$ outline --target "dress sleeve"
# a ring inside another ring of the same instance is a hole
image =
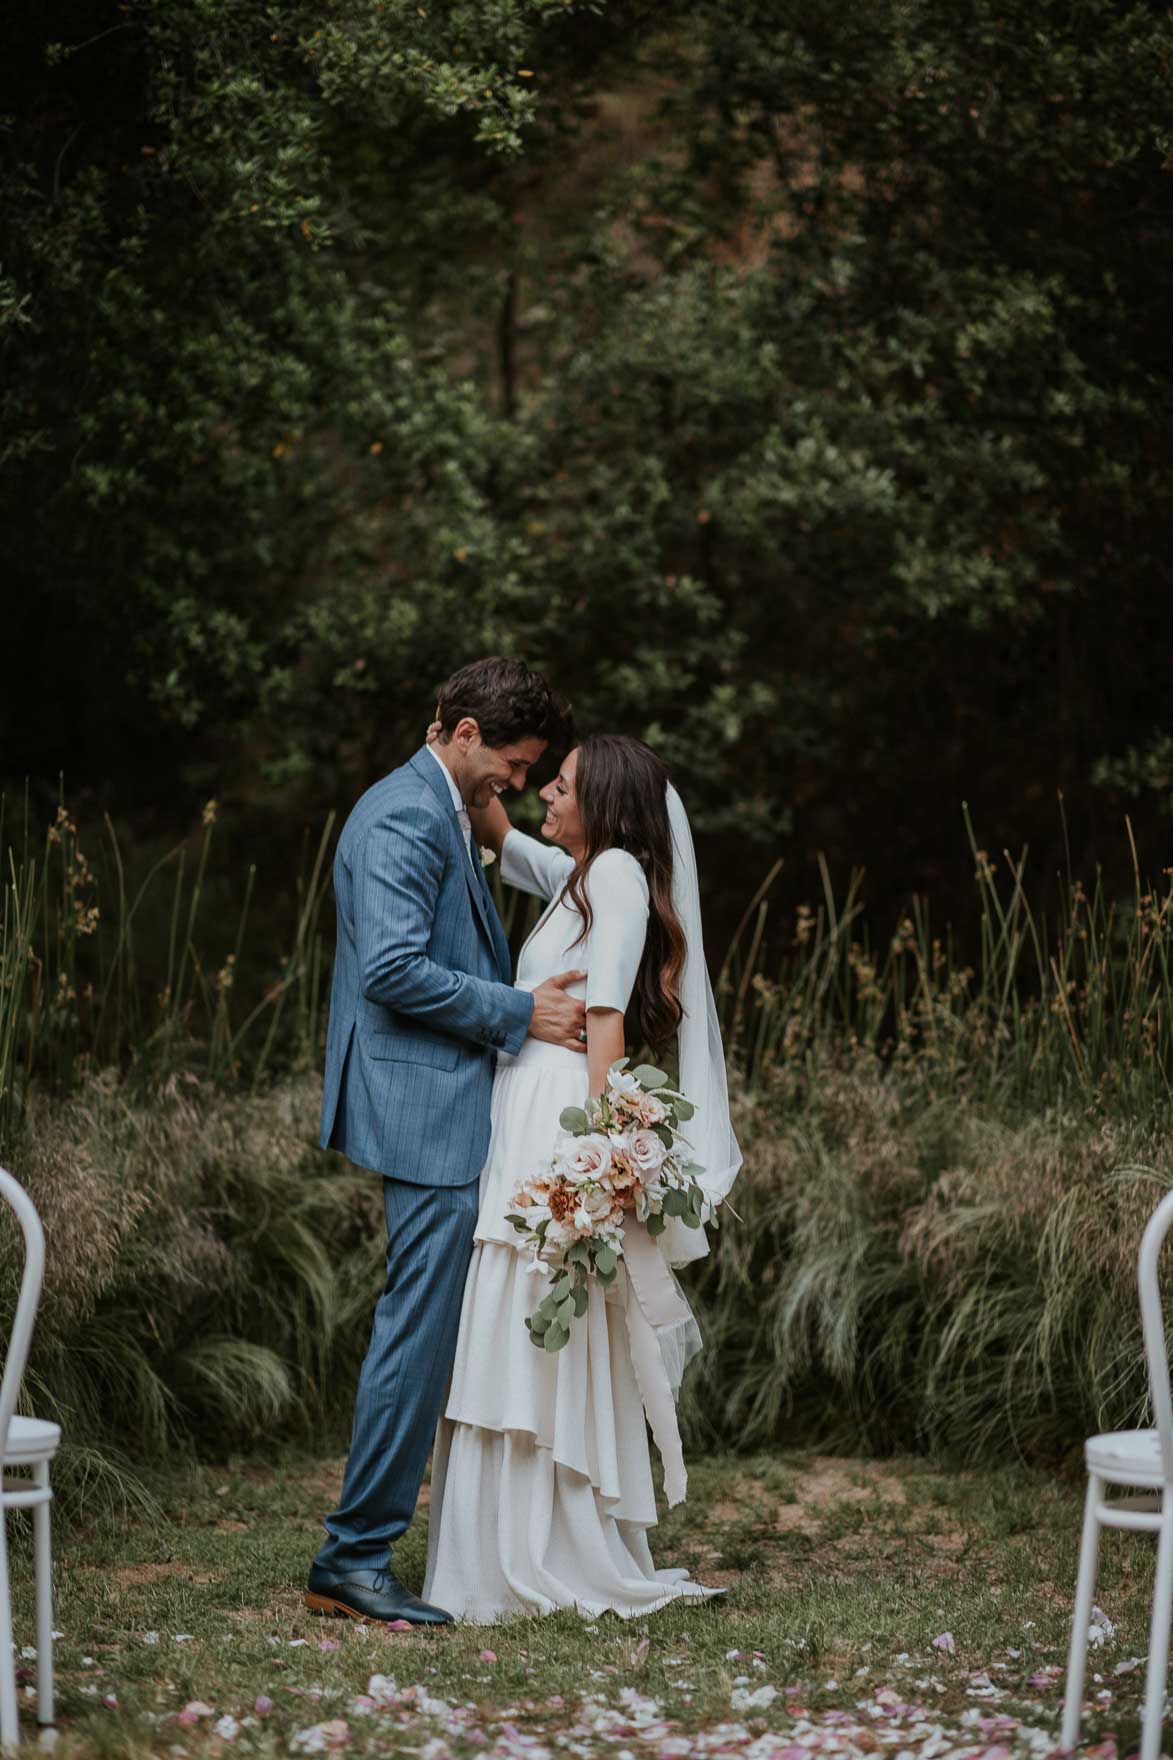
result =
[[[574,868],[574,859],[557,847],[511,828],[504,839],[501,854],[501,876],[506,883],[547,900],[556,894]]]
[[[626,851],[610,848],[595,859],[585,879],[593,920],[583,964],[587,967],[586,1007],[615,1009],[626,1012],[643,953],[649,909],[648,885],[638,861]]]

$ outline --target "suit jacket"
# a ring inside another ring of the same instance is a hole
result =
[[[478,1176],[488,1150],[491,1090],[496,1050],[519,1051],[534,1008],[530,993],[513,988],[508,944],[474,849],[471,857],[443,775],[425,747],[410,761],[371,787],[356,804],[341,832],[333,869],[337,922],[337,945],[331,996],[320,1141],[359,1165],[409,1182],[438,1186],[463,1184]]]

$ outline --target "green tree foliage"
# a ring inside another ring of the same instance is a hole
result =
[[[241,0],[174,6],[134,0],[22,13],[6,58],[3,267],[5,532],[16,568],[9,635],[63,690],[48,697],[42,680],[8,697],[5,768],[86,767],[85,743],[96,736],[100,763],[129,758],[146,731],[216,751],[263,709],[282,717],[292,671],[319,665],[317,629],[324,619],[359,637],[370,618],[407,663],[391,682],[412,687],[412,718],[418,724],[420,662],[432,677],[467,586],[451,551],[474,542],[500,440],[498,419],[412,314],[426,313],[429,285],[455,276],[463,236],[484,224],[483,166],[516,153],[536,107],[532,62],[575,10],[568,0],[507,0],[432,8],[398,0],[258,7]],[[446,558],[428,649],[415,640],[434,554]],[[283,723],[280,758],[296,768],[302,732]],[[347,639],[347,662],[373,721],[359,654]],[[395,504],[394,543],[387,554],[381,510]]]
[[[670,191],[702,194],[691,233],[656,231],[673,260],[706,277],[721,216],[738,262],[754,349],[756,402],[705,493],[714,526],[714,562],[742,606],[754,656],[771,655],[788,680],[767,757],[798,774],[826,840],[842,848],[847,820],[891,823],[908,868],[924,871],[940,853],[940,821],[963,792],[981,802],[981,822],[999,837],[1038,831],[1034,793],[1065,784],[1090,808],[1085,782],[1095,759],[1168,722],[1157,646],[1169,651],[1170,363],[1167,316],[1173,273],[1169,122],[1173,39],[1166,14],[1144,5],[1021,6],[988,0],[964,9],[936,0],[870,7],[770,4],[708,7],[702,46],[681,65],[671,107],[690,156],[664,177]]]
[[[428,692],[450,667],[479,650],[521,651],[562,680],[583,716],[653,737],[730,848],[793,826],[801,848],[864,856],[896,892],[958,872],[963,795],[995,845],[1051,832],[1053,788],[1065,788],[1078,852],[1131,795],[1159,808],[1170,724],[1159,654],[1173,647],[1170,554],[1170,22],[1151,5],[923,0],[737,0],[592,8],[550,0],[173,5],[93,2],[13,26],[0,291],[5,465],[0,511],[18,572],[9,632],[34,665],[14,667],[3,738],[7,771],[133,772],[156,799],[174,785],[297,790],[318,807],[348,798],[417,737]]]

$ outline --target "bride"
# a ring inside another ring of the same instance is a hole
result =
[[[656,1518],[647,1424],[663,1456],[668,1500],[683,1498],[685,1482],[674,1403],[684,1365],[700,1347],[699,1331],[669,1266],[704,1254],[705,1234],[673,1218],[657,1241],[629,1216],[619,1275],[607,1291],[591,1280],[587,1312],[558,1353],[534,1349],[524,1322],[543,1294],[506,1219],[515,1185],[551,1158],[563,1108],[583,1102],[582,1057],[562,1047],[528,1038],[518,1056],[499,1056],[492,1098],[492,1133],[449,1393],[434,1443],[425,1599],[468,1621],[488,1622],[570,1606],[585,1614],[642,1615],[679,1598],[703,1599],[716,1593],[679,1570],[656,1570],[646,1537]],[[499,800],[471,814],[475,838],[499,857],[503,879],[547,902],[520,955],[516,985],[530,990],[569,966],[584,969],[588,1090],[599,1096],[611,1065],[625,1054],[625,1012],[632,1009],[638,1041],[678,1053],[680,1088],[698,1109],[688,1127],[710,1213],[732,1184],[742,1159],[730,1124],[722,1046],[703,951],[696,866],[687,816],[659,758],[638,739],[598,734],[583,739],[540,795],[548,809],[539,840],[513,829]]]

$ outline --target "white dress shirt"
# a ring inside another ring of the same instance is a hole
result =
[[[437,763],[447,783],[455,812],[462,829],[467,849],[471,859],[472,853],[472,836],[471,821],[456,781],[447,766],[438,755],[434,746],[430,745],[427,749]]]

